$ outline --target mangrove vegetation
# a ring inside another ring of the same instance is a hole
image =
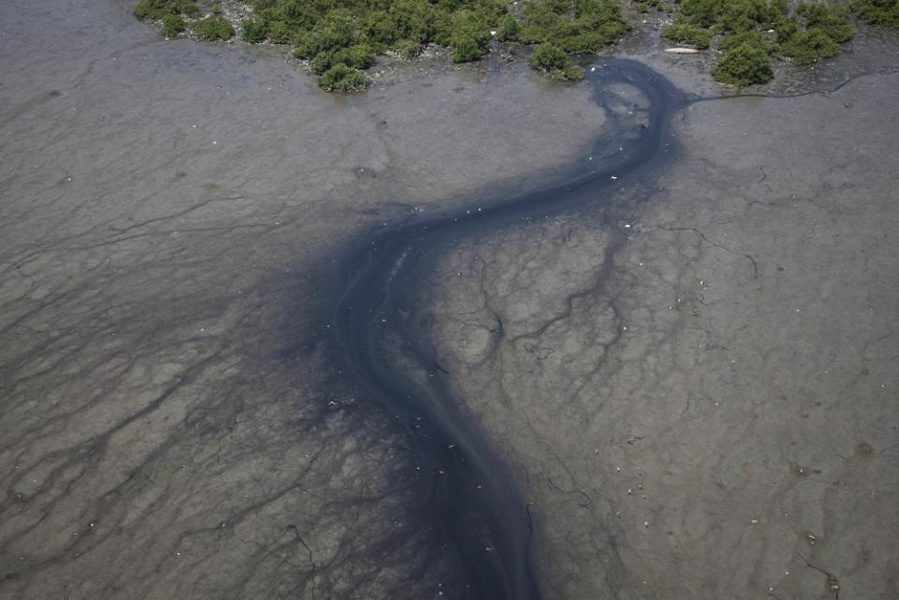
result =
[[[571,60],[573,56],[592,54],[621,40],[632,27],[624,15],[654,12],[666,24],[660,31],[661,38],[699,50],[711,50],[721,55],[710,70],[714,80],[738,86],[767,83],[774,77],[776,60],[805,66],[836,55],[855,33],[853,21],[856,17],[876,25],[899,26],[899,0],[803,0],[797,3],[786,0],[488,0],[241,0],[227,3],[240,14],[223,15],[221,0],[139,0],[133,12],[138,18],[156,21],[168,38],[189,34],[204,40],[228,40],[238,32],[245,42],[290,45],[294,56],[305,61],[323,89],[346,92],[362,89],[369,83],[365,71],[375,64],[378,55],[389,54],[404,58],[417,57],[429,44],[446,48],[453,63],[476,61],[498,45],[533,46],[528,62],[535,69],[557,80],[580,80],[584,71]]]

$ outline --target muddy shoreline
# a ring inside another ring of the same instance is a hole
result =
[[[463,564],[421,494],[429,486],[405,424],[348,381],[332,354],[333,277],[348,239],[411,222],[450,217],[479,199],[523,196],[590,166],[617,129],[587,86],[556,87],[513,65],[482,69],[413,69],[361,96],[335,100],[266,49],[165,42],[130,17],[130,6],[110,0],[46,14],[25,1],[4,4],[0,101],[3,182],[0,192],[0,470],[0,597],[396,597],[472,597]],[[532,561],[540,587],[558,597],[831,597],[829,573],[847,596],[890,597],[895,593],[896,448],[896,256],[893,149],[895,42],[872,32],[821,71],[811,88],[863,73],[835,93],[778,99],[749,98],[691,104],[673,123],[681,151],[670,168],[615,181],[602,208],[510,223],[495,234],[448,240],[404,292],[425,327],[410,348],[384,329],[390,360],[414,383],[428,378],[408,353],[433,355],[444,387],[478,425],[509,474],[533,524]],[[638,57],[689,94],[715,95],[690,59],[650,51]],[[612,90],[630,103],[642,102],[624,86]]]

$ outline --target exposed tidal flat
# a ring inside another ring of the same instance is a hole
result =
[[[615,89],[618,105],[596,103],[591,85],[549,86],[524,68],[413,71],[359,97],[335,98],[322,93],[304,74],[268,50],[165,42],[130,18],[127,4],[77,2],[54,11],[16,0],[0,7],[3,80],[0,97],[0,597],[466,598],[473,595],[464,562],[421,496],[432,477],[416,455],[408,424],[371,400],[333,359],[330,314],[347,242],[406,221],[473,209],[554,185],[589,169],[616,141],[622,114],[638,127],[648,99],[626,84]],[[894,200],[897,120],[894,45],[887,38],[840,59],[834,68],[856,77],[832,93],[695,102],[675,114],[672,159],[636,180],[610,179],[593,204],[444,240],[415,279],[417,339],[386,338],[385,353],[413,384],[428,373],[409,361],[404,342],[431,351],[443,385],[502,466],[532,521],[530,563],[544,598],[836,597],[889,598],[897,594],[897,446],[899,211]],[[654,55],[641,57],[688,94],[715,95],[683,60]]]

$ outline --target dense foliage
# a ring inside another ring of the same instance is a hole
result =
[[[526,3],[521,16],[523,20],[516,40],[531,43],[550,43],[567,53],[584,54],[595,52],[605,45],[612,44],[619,41],[631,28],[621,15],[620,6],[617,0],[539,0]]]
[[[201,12],[198,6],[191,0],[140,0],[135,7],[133,11],[135,16],[141,19],[163,19],[167,16],[174,15],[184,15],[190,17],[198,17]]]
[[[899,27],[899,0],[855,0],[852,4],[853,8],[859,15],[864,20],[874,24],[893,27]]]
[[[168,14],[162,17],[161,22],[162,31],[167,38],[175,37],[182,32],[186,30],[186,26],[184,20],[180,14]]]
[[[570,61],[569,55],[589,54],[620,40],[631,28],[621,14],[622,0],[379,0],[244,0],[252,14],[240,23],[241,38],[250,43],[267,42],[292,45],[295,56],[305,60],[323,88],[342,91],[363,89],[367,82],[364,71],[373,65],[377,55],[389,52],[408,59],[418,55],[426,44],[437,44],[448,49],[453,62],[477,61],[489,51],[493,42],[535,44],[529,63],[552,78],[578,80],[584,72]],[[841,45],[852,38],[851,9],[868,22],[899,27],[899,0],[853,0],[846,2],[819,0],[803,0],[797,5],[789,0],[630,0],[630,5],[640,11],[659,10],[674,15],[673,23],[662,30],[661,37],[699,49],[716,48],[723,55],[710,73],[716,80],[740,86],[768,82],[774,75],[772,58],[780,58],[798,65],[811,64],[839,53]],[[175,37],[186,30],[205,40],[227,40],[235,34],[232,24],[216,10],[218,0],[211,0],[212,14],[205,14],[195,0],[139,0],[133,13],[140,18],[158,21],[167,37]]]
[[[188,23],[191,29],[198,38],[209,41],[230,39],[234,34],[234,28],[227,19],[216,13],[204,17],[202,11],[195,0],[139,0],[133,11],[134,15],[142,19],[151,19],[160,21],[163,33],[168,37],[175,37],[180,33],[188,29]],[[184,18],[190,19],[189,24]]]
[[[712,67],[711,74],[718,81],[739,86],[743,86],[770,81],[774,75],[773,67],[766,51],[747,43],[743,43],[726,53],[719,62]]]
[[[219,40],[229,40],[234,34],[234,29],[230,22],[221,15],[211,15],[198,21],[194,27],[194,31],[199,39],[210,41]]]
[[[838,54],[841,44],[851,40],[855,32],[850,22],[851,14],[847,5],[814,0],[810,2],[802,1],[792,11],[787,0],[682,0],[674,23],[662,31],[662,37],[687,44],[699,49],[709,48],[716,40],[718,50],[724,54],[711,71],[712,77],[721,82],[742,86],[770,81],[775,76],[771,56],[789,60],[798,65],[810,64]]]
[[[584,75],[583,69],[573,64],[566,53],[552,44],[547,42],[536,46],[529,59],[530,64],[535,68],[547,74],[552,78],[575,81],[582,79]]]
[[[319,83],[322,88],[329,91],[336,91],[347,92],[356,91],[364,88],[367,83],[367,79],[363,72],[358,69],[348,66],[342,63],[337,63],[326,71],[322,73],[319,79]]]
[[[661,37],[677,42],[684,43],[698,49],[706,49],[710,47],[714,32],[710,29],[687,22],[682,16],[678,16],[673,24],[663,29],[661,33]]]
[[[276,43],[289,43],[295,46],[294,55],[309,60],[311,70],[320,75],[340,64],[359,70],[367,68],[370,61],[344,60],[360,55],[370,57],[390,51],[406,58],[418,55],[425,44],[434,43],[447,47],[454,62],[476,61],[489,51],[492,38],[504,42],[547,43],[560,52],[574,54],[592,53],[604,46],[618,41],[630,28],[622,16],[618,0],[529,0],[517,11],[504,0],[346,0],[336,3],[325,0],[247,0],[254,10],[252,35],[243,34],[250,41],[269,40]],[[543,68],[532,61],[536,68],[554,77],[577,80],[583,75],[565,56],[566,68]],[[330,79],[319,81],[323,86],[335,89]]]

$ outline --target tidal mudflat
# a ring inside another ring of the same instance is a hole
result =
[[[411,73],[358,97],[325,96],[294,66],[268,50],[166,42],[132,19],[124,2],[76,2],[53,12],[16,0],[0,7],[3,83],[0,94],[0,598],[335,597],[473,597],[464,558],[441,530],[421,492],[432,476],[417,457],[408,424],[369,398],[332,358],[330,313],[347,241],[412,218],[443,214],[558,183],[576,168],[589,169],[598,139],[611,145],[615,121],[595,102],[590,86],[553,87],[515,68]],[[674,122],[678,156],[657,171],[607,187],[595,204],[444,243],[417,284],[419,319],[442,380],[512,483],[532,523],[529,562],[544,598],[835,597],[889,598],[897,593],[897,487],[899,246],[895,194],[896,77],[873,68],[832,93],[777,99],[747,98],[693,103]],[[404,363],[402,341],[387,339],[394,366],[416,381],[417,366]],[[687,68],[658,61],[655,67],[684,89],[692,79]],[[623,86],[621,114],[639,113],[647,99]]]

